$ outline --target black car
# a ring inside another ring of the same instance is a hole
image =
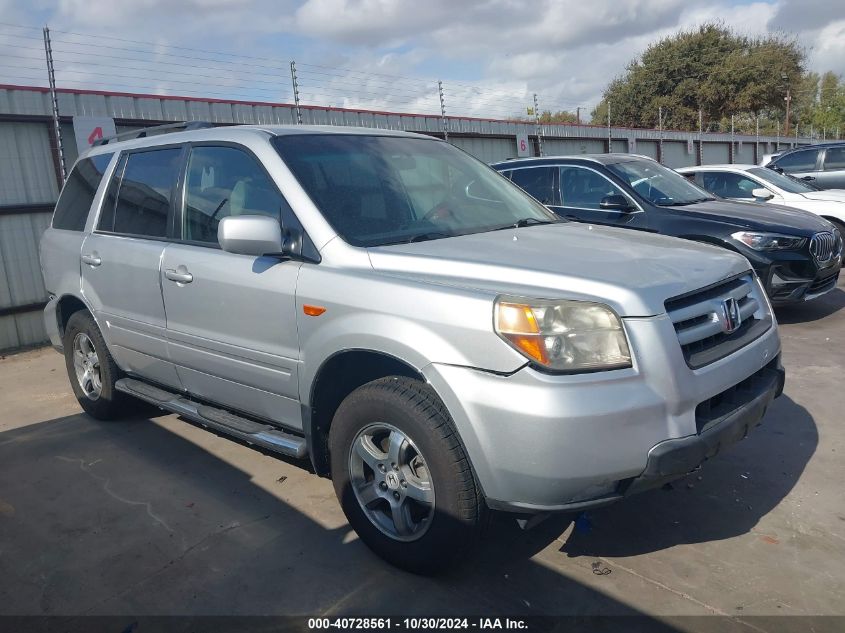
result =
[[[836,286],[841,267],[843,238],[832,224],[816,215],[796,209],[716,198],[677,173],[648,158],[625,154],[602,154],[513,160],[491,165],[563,218],[589,223],[616,226],[674,236],[721,246],[739,252],[749,260],[764,284],[773,304],[780,305],[816,298]]]
[[[819,189],[845,189],[845,142],[817,144],[788,150],[774,157],[766,166],[809,182]]]

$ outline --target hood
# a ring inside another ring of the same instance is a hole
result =
[[[784,233],[808,237],[819,231],[829,230],[828,223],[814,214],[805,210],[774,204],[717,199],[684,206],[664,207],[689,216],[718,221],[749,230],[761,230]]]
[[[805,198],[812,200],[819,200],[830,201],[845,202],[845,190],[839,189],[831,189],[829,190],[815,191],[799,194]]]
[[[567,298],[601,302],[611,306],[621,316],[649,316],[665,312],[664,302],[669,298],[707,286],[751,269],[746,259],[723,249],[679,239],[620,228],[600,227],[577,223],[563,223],[551,225],[502,230],[416,243],[369,248],[370,261],[375,270],[431,282],[483,290],[496,294],[508,294],[538,298]]]

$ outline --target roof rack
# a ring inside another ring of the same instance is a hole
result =
[[[128,132],[121,133],[95,140],[92,146],[96,147],[108,144],[110,142],[114,142],[131,139],[143,138],[148,136],[151,132],[156,134],[161,133],[167,133],[173,131],[186,131],[210,128],[215,126],[211,122],[201,121],[187,121],[154,126]]]

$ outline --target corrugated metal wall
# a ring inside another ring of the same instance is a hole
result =
[[[735,149],[734,163],[741,164],[755,164],[754,145],[750,143],[742,143],[742,145],[737,144],[736,151]]]
[[[39,310],[8,314],[10,308],[30,306],[46,299],[38,259],[39,236],[49,224],[50,212],[22,212],[14,207],[36,204],[53,205],[58,192],[51,140],[50,100],[45,89],[0,88],[0,315],[0,346],[2,350],[39,343],[46,339]],[[223,123],[296,124],[296,111],[293,105],[209,101],[193,99],[88,92],[60,91],[58,95],[64,151],[68,168],[78,156],[70,117],[77,115],[114,117],[119,132],[161,122],[199,120]],[[517,156],[515,135],[528,133],[534,153],[537,129],[534,123],[457,118],[447,119],[451,142],[488,163]],[[440,117],[345,110],[308,106],[301,109],[304,124],[359,126],[442,134],[444,122]],[[607,149],[607,127],[566,125],[543,125],[544,155],[602,153]],[[611,128],[614,152],[628,152],[629,139],[636,139],[636,152],[656,158],[660,133],[655,130]],[[663,131],[664,162],[673,167],[694,164],[697,157],[686,153],[686,139],[698,136],[683,132]],[[704,163],[728,163],[729,134],[706,134],[703,146]],[[736,135],[735,141],[743,140],[743,149],[737,152],[737,162],[753,162],[753,136]],[[767,151],[773,151],[776,139],[763,138]],[[782,141],[781,150],[789,145]]]
[[[51,151],[49,127],[42,123],[0,123],[0,208],[14,211],[14,207],[37,204],[52,204],[57,196],[58,188]],[[50,213],[8,213],[0,213],[0,310],[41,303],[46,296],[39,265],[38,248],[40,237],[50,222]],[[0,350],[36,344],[46,339],[39,311],[0,315]]]

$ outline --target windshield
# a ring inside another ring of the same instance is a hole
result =
[[[656,205],[665,206],[685,205],[714,199],[711,195],[693,184],[683,176],[653,161],[643,160],[632,160],[608,165],[608,169],[626,182],[641,196]]]
[[[819,189],[812,186],[798,179],[788,175],[782,174],[772,169],[766,168],[750,168],[748,172],[768,182],[789,193],[798,193],[800,194],[813,192]]]
[[[312,200],[339,235],[350,244],[365,247],[437,239],[515,226],[560,222],[559,218],[495,171],[450,144],[433,140],[402,137],[330,134],[276,136],[274,146]]]

